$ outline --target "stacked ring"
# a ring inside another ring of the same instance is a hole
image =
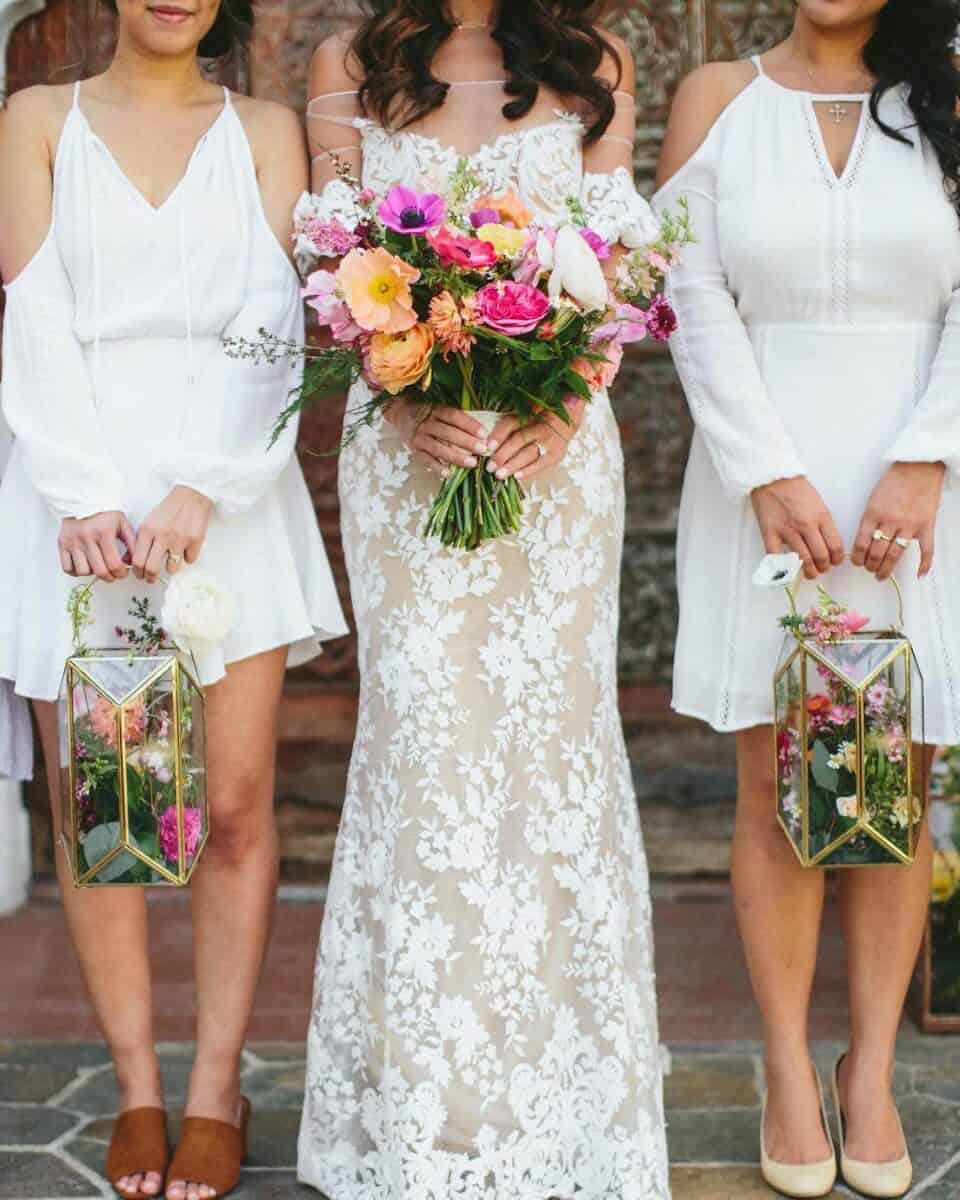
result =
[[[537,441],[535,444],[537,449],[539,458],[541,459],[545,457],[548,453],[547,449],[541,442]]]

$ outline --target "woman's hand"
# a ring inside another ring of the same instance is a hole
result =
[[[900,462],[892,464],[879,481],[871,495],[855,541],[851,557],[855,564],[864,565],[881,580],[889,578],[910,542],[915,540],[919,543],[921,554],[918,578],[928,575],[933,563],[935,529],[945,474],[945,463]],[[882,538],[873,538],[876,532],[883,534]]]
[[[451,466],[471,468],[478,466],[478,455],[488,454],[488,439],[484,427],[466,412],[450,407],[437,407],[426,405],[401,396],[389,405],[384,412],[385,417],[397,430],[418,459],[430,470],[446,478]]]
[[[516,417],[508,416],[500,420],[491,437],[492,450],[487,469],[502,480],[513,476],[520,480],[527,480],[560,463],[566,456],[569,446],[581,426],[585,410],[585,401],[577,396],[568,401],[566,406],[570,419],[569,425],[554,413],[544,413],[542,418],[522,426]]]
[[[163,502],[154,509],[140,527],[133,552],[132,565],[136,578],[156,583],[165,566],[171,575],[180,570],[181,560],[193,564],[199,556],[206,536],[213,503],[207,496],[189,487],[180,485],[174,488]]]
[[[831,515],[818,492],[805,476],[777,480],[753,490],[751,498],[767,554],[780,553],[786,547],[800,555],[803,562],[805,577],[812,579],[843,562],[845,555],[843,542]]]
[[[125,579],[129,569],[128,564],[137,538],[124,512],[115,511],[101,513],[82,519],[66,518],[62,523],[58,544],[62,568],[67,575],[78,577],[94,576],[105,583]],[[119,541],[127,548],[122,558],[117,547]]]

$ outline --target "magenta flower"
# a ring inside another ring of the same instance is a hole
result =
[[[348,229],[338,219],[334,218],[327,222],[314,219],[307,222],[303,229],[303,233],[309,239],[319,257],[328,258],[337,258],[345,256],[350,250],[361,244],[361,237],[355,232]]]
[[[611,255],[611,248],[609,242],[594,231],[588,228],[581,228],[580,233],[583,238],[593,250],[598,260],[603,260],[608,259]]]
[[[846,635],[849,636],[863,629],[869,622],[870,618],[860,613],[856,610],[851,610],[843,615],[843,624]]]
[[[549,299],[538,289],[528,285],[507,281],[487,285],[477,293],[478,310],[481,321],[493,329],[508,336],[515,336],[531,332],[546,316],[550,309]]]
[[[661,341],[668,341],[677,328],[678,323],[675,312],[665,297],[659,295],[654,298],[646,315],[648,330],[654,339]]]
[[[422,234],[441,225],[445,218],[445,203],[439,195],[431,193],[421,195],[411,189],[400,186],[394,186],[377,210],[380,218],[387,227],[399,233],[414,235]]]
[[[158,823],[159,845],[164,858],[173,863],[177,863],[179,850],[177,810],[175,804],[164,811]],[[186,863],[191,862],[196,854],[202,829],[202,812],[195,808],[184,808],[184,849]]]
[[[492,208],[481,208],[471,214],[470,218],[471,224],[474,229],[478,229],[486,224],[502,224],[501,216],[498,211]]]

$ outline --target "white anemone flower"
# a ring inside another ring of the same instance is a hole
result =
[[[788,587],[796,581],[803,567],[802,558],[795,552],[772,554],[766,555],[753,574],[752,581],[755,586],[764,588],[781,587]]]
[[[553,264],[548,289],[550,297],[556,303],[564,292],[577,302],[584,311],[602,311],[607,307],[609,300],[609,289],[600,262],[592,248],[579,231],[571,226],[564,226],[558,232],[552,251]],[[538,255],[541,248],[538,240]]]

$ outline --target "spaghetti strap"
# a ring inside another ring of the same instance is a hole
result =
[[[761,77],[764,77],[766,73],[761,60],[761,56],[759,54],[751,56],[750,60],[753,64]]]
[[[72,110],[79,110],[80,106],[80,93],[81,81],[77,81],[74,83]]]
[[[233,108],[230,90],[225,84],[222,88],[224,103],[224,108],[228,110]]]

